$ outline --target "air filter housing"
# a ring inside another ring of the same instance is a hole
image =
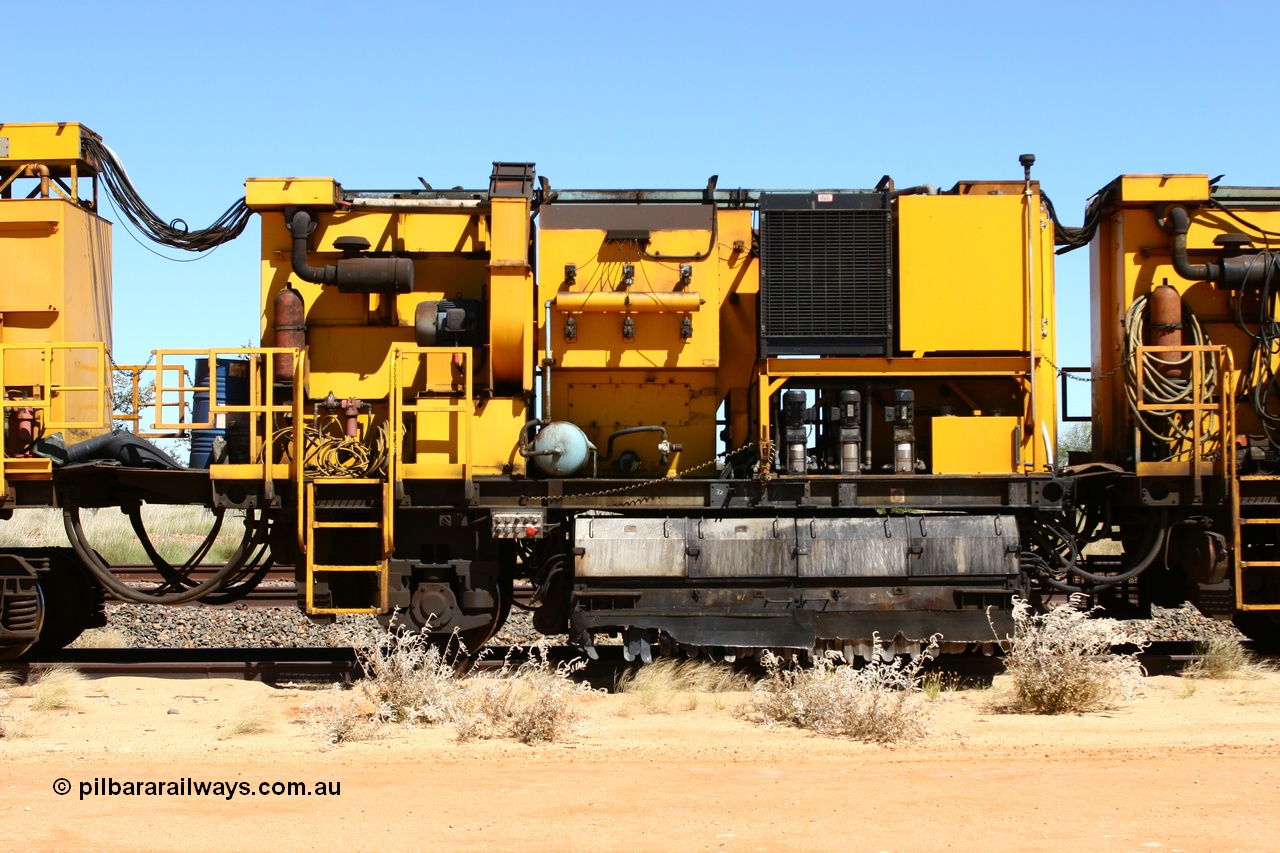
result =
[[[762,356],[789,354],[840,355],[890,355],[893,335],[892,244],[890,220],[883,194],[876,192],[816,192],[812,193],[765,193],[760,199],[760,347]]]

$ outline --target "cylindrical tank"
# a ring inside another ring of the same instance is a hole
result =
[[[297,291],[290,288],[284,288],[278,292],[273,302],[274,318],[274,346],[280,348],[296,348],[301,349],[305,347],[305,307],[302,297]],[[287,354],[275,354],[273,358],[273,367],[274,381],[282,383],[292,383],[294,376],[294,362],[292,357]]]
[[[189,468],[204,469],[209,467],[215,438],[222,437],[227,441],[229,454],[233,462],[248,458],[247,426],[242,417],[233,417],[208,429],[192,430]],[[218,358],[213,389],[219,403],[226,405],[246,405],[249,401],[248,362],[242,359]],[[197,423],[209,421],[210,391],[199,391],[192,394],[192,420]],[[199,386],[209,385],[209,359],[199,357],[195,362],[194,385]]]
[[[1148,319],[1146,332],[1147,346],[1162,346],[1179,347],[1183,345],[1182,302],[1178,292],[1174,287],[1164,284],[1153,288],[1148,300]],[[1185,375],[1181,367],[1171,365],[1158,367],[1161,373],[1169,379],[1181,379]],[[1158,362],[1178,362],[1182,357],[1175,353],[1154,353],[1151,357]]]
[[[594,447],[582,430],[571,422],[550,422],[540,428],[533,441],[533,451],[530,457],[538,471],[547,476],[560,478],[573,476],[584,468]]]

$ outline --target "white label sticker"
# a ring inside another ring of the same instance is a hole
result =
[[[817,193],[817,201],[820,203],[829,203],[833,201],[834,197],[834,193]]]

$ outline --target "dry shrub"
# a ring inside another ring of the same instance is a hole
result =
[[[356,698],[335,684],[330,690],[302,706],[301,710],[310,729],[332,746],[351,741],[368,740],[375,736],[383,721],[376,711],[372,714],[361,708]]]
[[[1183,677],[1192,678],[1224,679],[1237,678],[1257,678],[1272,669],[1267,664],[1256,659],[1242,644],[1238,639],[1231,637],[1216,637],[1199,644],[1196,649],[1199,658],[1186,666],[1182,672]]]
[[[44,671],[38,676],[33,686],[31,708],[36,711],[61,710],[71,707],[76,697],[83,694],[86,683],[84,676],[70,666],[56,665]]]
[[[496,674],[473,679],[467,711],[456,718],[455,724],[459,740],[479,738],[510,737],[528,745],[562,740],[582,718],[575,701],[580,694],[591,691],[590,685],[576,683],[572,676],[586,665],[580,659],[552,665],[546,646],[530,647],[530,660],[514,667],[508,659]]]
[[[1129,633],[1117,620],[1091,618],[1093,612],[1065,604],[1038,615],[1025,600],[1015,599],[1013,613],[1015,635],[1004,640],[1006,669],[1011,679],[1014,695],[1010,710],[1047,714],[1081,712],[1111,707],[1118,697],[1130,702],[1140,690],[1145,672],[1134,655],[1111,653],[1114,646],[1129,644],[1145,647],[1146,641]]]
[[[926,722],[930,709],[922,690],[924,655],[911,660],[896,658],[887,663],[879,653],[863,666],[844,665],[838,652],[830,651],[814,660],[812,668],[801,668],[793,662],[788,664],[772,653],[766,653],[762,662],[767,674],[753,692],[752,705],[767,723],[781,722],[824,734],[883,744],[890,744],[921,738],[926,732]],[[877,653],[884,649],[877,633],[873,638]],[[938,638],[931,639],[931,650]]]
[[[67,647],[79,649],[114,649],[129,648],[131,644],[128,636],[118,629],[108,627],[106,628],[87,629]]]
[[[509,659],[498,672],[464,681],[457,677],[458,662],[466,651],[456,639],[450,645],[455,651],[445,651],[421,634],[399,629],[376,636],[356,649],[367,676],[359,685],[369,707],[363,707],[355,698],[336,690],[302,707],[311,728],[332,744],[373,737],[381,725],[390,723],[435,725],[445,723],[454,724],[460,739],[510,737],[528,744],[560,740],[581,717],[571,701],[582,689],[571,678],[583,665],[577,661],[552,665],[546,647],[533,647],[529,661],[516,667]]]
[[[451,645],[457,650],[450,653],[431,643],[425,635],[408,631],[401,627],[384,633],[369,643],[356,648],[366,675],[360,687],[378,709],[379,716],[390,722],[438,724],[454,721],[466,706],[465,691],[456,674],[458,659],[466,653],[460,642]]]
[[[744,675],[734,672],[731,667],[698,660],[681,661],[673,659],[662,659],[653,663],[626,671],[616,680],[615,690],[629,699],[622,712],[661,713],[676,707],[686,710],[696,710],[699,695],[738,692],[750,689],[750,680]]]

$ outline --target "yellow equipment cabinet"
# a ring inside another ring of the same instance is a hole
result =
[[[903,196],[898,201],[900,349],[905,353],[1027,352],[1029,285],[1026,266],[1025,202],[1018,184],[1005,186],[999,194],[977,195],[966,186],[964,194]],[[1042,231],[1038,190],[1034,185],[1036,255],[1052,257],[1052,233]],[[1043,278],[1037,271],[1034,284],[1037,308],[1044,305]]]
[[[750,211],[717,209],[714,204],[626,203],[545,204],[540,211],[538,264],[539,302],[545,306],[540,338],[550,342],[553,364],[550,417],[579,425],[599,451],[602,474],[661,476],[691,467],[710,474],[716,452],[716,412],[733,388],[745,395],[756,333],[746,312],[754,307],[755,278],[749,250],[752,240]],[[661,441],[680,447],[663,451]]]
[[[1115,514],[1139,515],[1148,502],[1191,503],[1202,520],[1199,528],[1180,523],[1171,529],[1169,551],[1194,555],[1184,560],[1194,596],[1230,574],[1234,608],[1210,597],[1198,603],[1235,617],[1241,629],[1255,638],[1274,639],[1280,631],[1280,572],[1275,533],[1280,527],[1280,464],[1280,433],[1273,403],[1277,358],[1274,281],[1280,272],[1280,256],[1271,248],[1280,224],[1280,189],[1211,185],[1206,175],[1122,175],[1098,192],[1090,207],[1100,222],[1091,243],[1094,458],[1122,467],[1141,487],[1117,493]]]
[[[81,180],[96,178],[96,166],[82,149],[82,138],[94,134],[77,124],[0,124],[0,374],[5,408],[6,436],[0,479],[7,482],[0,492],[1,503],[11,482],[50,478],[49,460],[30,455],[32,437],[61,430],[69,444],[102,433],[109,423],[110,399],[105,375],[111,343],[111,225],[96,212],[96,179],[90,198],[80,198]]]

